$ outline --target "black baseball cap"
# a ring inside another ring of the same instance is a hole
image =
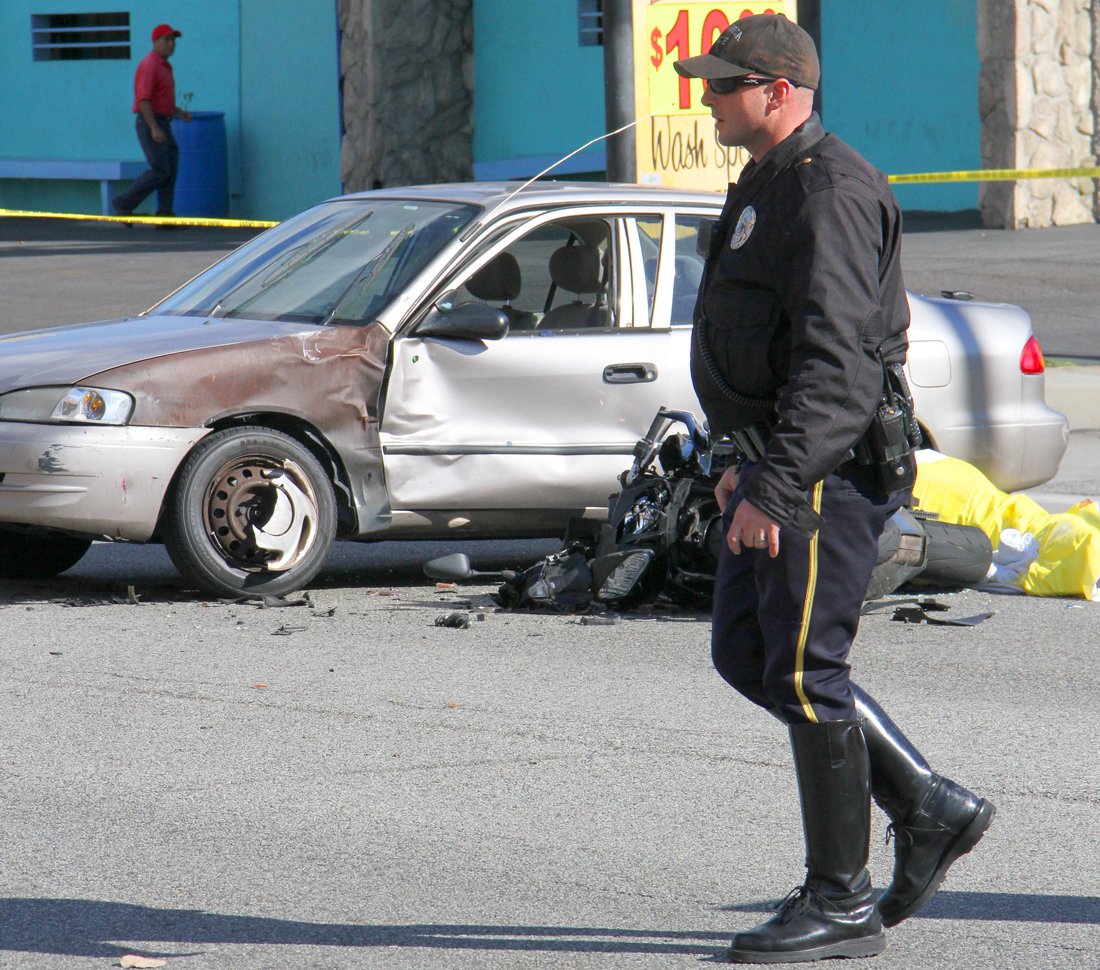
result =
[[[673,66],[680,76],[704,79],[734,77],[752,74],[761,74],[777,78],[786,78],[796,85],[816,90],[820,80],[820,65],[814,41],[805,30],[781,14],[759,14],[736,20],[715,40],[708,53],[676,61]]]

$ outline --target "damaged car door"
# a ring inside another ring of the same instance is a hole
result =
[[[634,219],[623,216],[547,214],[476,257],[395,341],[381,427],[388,496],[394,513],[393,528],[400,530],[402,512],[435,518],[449,529],[544,534],[574,515],[603,516],[618,473],[627,465],[640,429],[668,398],[674,337],[668,326],[652,326],[644,291]],[[446,319],[478,304],[493,308],[507,321],[507,333],[498,340],[448,330]]]

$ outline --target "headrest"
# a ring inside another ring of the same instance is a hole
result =
[[[555,285],[572,293],[596,293],[601,289],[600,274],[600,256],[595,248],[585,245],[574,245],[559,248],[552,253],[549,263],[550,276]]]
[[[702,278],[703,264],[697,257],[684,255],[676,255],[674,263],[676,284],[691,289],[697,290]]]
[[[467,289],[476,299],[508,302],[514,300],[521,292],[521,277],[518,262],[512,254],[506,251],[500,253],[473,275],[466,283]]]

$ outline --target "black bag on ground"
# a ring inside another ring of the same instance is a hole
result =
[[[497,599],[501,606],[510,609],[561,612],[583,612],[593,603],[593,575],[588,559],[590,553],[583,543],[572,543],[560,551],[552,554],[527,569],[515,583],[503,583],[497,592]]]

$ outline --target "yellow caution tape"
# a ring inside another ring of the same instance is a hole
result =
[[[126,223],[134,224],[192,226],[240,228],[268,228],[278,225],[278,221],[229,219],[198,217],[173,217],[132,215],[124,216],[112,216],[70,213],[62,213],[6,209],[0,208],[0,217],[43,218]]]
[[[897,184],[978,181],[1012,181],[1026,179],[1069,178],[1100,178],[1100,166],[1051,169],[995,169],[943,172],[898,174],[888,176],[889,183]],[[129,216],[113,216],[0,209],[0,217],[44,218],[89,221],[118,222],[136,224],[246,228],[269,228],[277,225],[278,221],[185,217]]]
[[[1100,167],[1077,167],[1079,168],[1039,169],[998,169],[892,175],[888,176],[890,183],[916,183],[978,181],[1012,181],[1024,179],[1061,178],[1100,178]]]

